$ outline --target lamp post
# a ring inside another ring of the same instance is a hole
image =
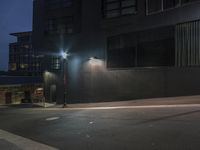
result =
[[[66,87],[67,83],[66,80],[66,76],[67,72],[66,74],[67,68],[66,70],[67,64],[67,60],[68,54],[66,51],[61,53],[63,60],[63,83],[64,89],[64,93],[63,97],[64,95],[63,104],[63,108],[67,107],[66,92]]]

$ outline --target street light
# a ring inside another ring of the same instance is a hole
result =
[[[66,60],[68,55],[68,53],[66,52],[61,52],[62,58]]]
[[[67,86],[66,77],[67,72],[66,74],[67,68],[66,70],[67,64],[67,57],[70,55],[66,52],[68,51],[65,51],[61,52],[61,55],[63,59],[63,78],[64,92],[64,98],[63,107],[64,109],[67,105],[66,94],[66,84]]]

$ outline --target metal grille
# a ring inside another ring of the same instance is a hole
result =
[[[176,58],[176,66],[180,66],[178,67],[185,66],[196,66],[200,65],[200,22],[199,20],[197,21],[189,22],[181,24],[177,24],[175,33],[176,45],[175,56]]]

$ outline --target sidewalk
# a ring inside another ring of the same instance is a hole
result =
[[[68,103],[67,108],[80,108],[97,107],[111,107],[128,106],[144,106],[161,105],[186,105],[190,104],[192,105],[196,104],[200,104],[200,95],[195,95],[197,96],[186,96],[174,97],[160,98],[142,99],[132,100],[126,101],[122,101],[104,102],[91,103],[77,104],[69,104]],[[60,108],[64,105],[56,105],[52,107],[50,108]]]
[[[120,101],[104,102],[87,103],[71,104],[67,104],[67,107],[65,108],[86,108],[105,107],[121,107],[131,106],[129,107],[136,106],[149,106],[174,105],[196,105],[194,104],[200,105],[200,95],[197,95],[193,96],[188,96],[172,97],[158,98],[144,99],[140,99],[124,101]],[[14,108],[33,108],[31,107],[39,108],[43,107],[43,105],[27,104],[21,104],[17,105],[0,105],[0,109],[3,108],[13,107]],[[62,108],[63,106],[61,103],[60,105],[50,104],[46,103],[46,108]]]

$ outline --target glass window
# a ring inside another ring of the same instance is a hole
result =
[[[167,9],[175,7],[179,4],[179,0],[163,0],[163,9]]]
[[[126,47],[128,48],[114,49],[109,49],[107,52],[107,67],[110,68],[127,68],[134,67],[135,65],[135,56],[136,52],[134,47],[128,47],[130,48]]]
[[[137,11],[137,1],[135,0],[103,0],[103,14],[104,18],[112,18],[121,16],[126,15],[135,14]]]
[[[186,3],[195,2],[200,1],[200,0],[181,0],[181,3],[184,3],[182,4]]]
[[[61,31],[62,29],[63,33],[73,33],[73,17],[71,16],[65,16],[60,19],[61,25],[61,29],[62,27]]]
[[[61,68],[61,64],[60,57],[53,57],[52,60],[52,67],[50,67],[54,70],[60,70]]]
[[[72,5],[72,0],[47,0],[45,1],[46,7],[46,8],[51,10],[58,9],[62,7],[71,7]]]
[[[108,10],[119,9],[120,7],[120,3],[118,2],[114,2],[116,3],[108,3],[106,6],[106,10]]]
[[[135,12],[137,11],[131,8],[123,8],[121,12],[122,15],[125,15],[137,13]]]
[[[45,2],[47,9],[53,10],[51,9],[56,9],[60,8],[60,0],[46,0]]]
[[[149,14],[159,12],[172,8],[174,8],[180,6],[184,4],[186,4],[194,2],[200,2],[200,0],[148,0],[146,1],[147,3],[147,12],[146,10],[147,14]]]
[[[162,0],[149,0],[146,2],[148,2],[147,6],[148,4],[148,14],[151,13],[158,12],[162,10]]]
[[[118,35],[120,36],[116,36],[108,38],[108,42],[107,59],[107,67],[110,68],[127,68],[134,67],[135,65],[135,61],[136,51],[135,47],[125,47],[127,46],[123,44],[122,40],[122,36]]]
[[[9,70],[14,71],[16,71],[17,67],[16,63],[13,63],[9,65]]]
[[[46,28],[45,33],[51,34],[66,33],[72,33],[73,31],[73,17],[71,16],[65,16],[61,18],[56,18],[48,19],[46,22]]]
[[[174,28],[170,26],[171,27],[165,27],[158,29],[153,29],[141,32],[128,33],[110,37],[107,40],[107,67],[110,68],[121,68],[142,67],[151,67],[170,66],[174,66],[175,64],[175,45],[174,32]],[[153,35],[149,33],[158,33],[152,36]]]
[[[72,0],[62,0],[62,6],[65,7],[71,7],[72,5]]]
[[[138,61],[138,67],[147,67],[164,66],[174,66],[175,61],[174,51],[175,53],[175,45],[174,40],[172,37],[171,39],[167,39],[155,41],[140,43],[138,47],[138,57],[137,55]]]
[[[105,13],[105,18],[112,18],[120,16],[120,11],[118,10],[113,10],[111,11],[107,11],[106,15]]]
[[[50,33],[57,33],[58,31],[58,20],[59,19],[51,18],[47,20],[46,23],[46,27],[45,32]]]

